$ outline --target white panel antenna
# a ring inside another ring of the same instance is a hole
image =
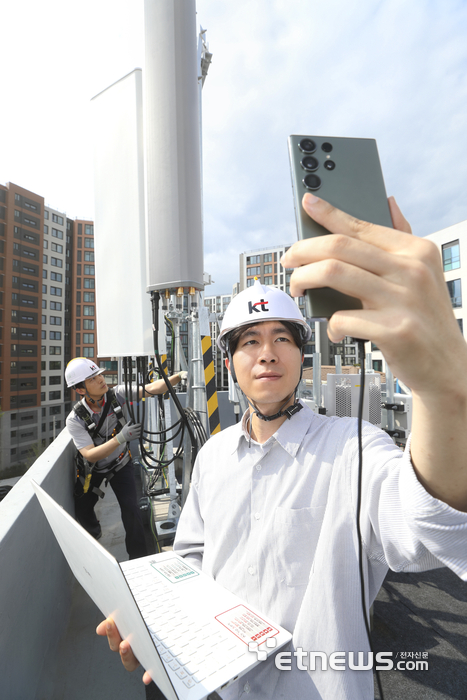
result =
[[[94,122],[95,240],[96,294],[98,357],[116,357],[154,354],[150,297],[146,292],[146,262],[143,150],[142,83],[142,70],[136,69],[92,99]]]

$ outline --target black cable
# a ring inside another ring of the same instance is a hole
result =
[[[181,417],[184,421],[188,431],[193,448],[196,450],[196,440],[189,422],[186,417],[185,411],[181,405],[177,395],[163,369],[158,347],[159,305],[160,297],[159,292],[151,292],[151,297],[153,313],[153,333],[155,356],[156,362],[159,369],[166,384],[168,390],[177,408]]]
[[[363,449],[363,440],[362,436],[363,426],[363,413],[365,382],[365,341],[357,339],[360,364],[360,386],[358,416],[358,487],[357,502],[356,521],[358,540],[359,572],[360,577],[361,599],[361,603],[365,626],[370,650],[374,660],[375,655],[371,637],[370,627],[367,613],[365,597],[365,587],[363,569],[363,546],[360,523],[360,518],[362,495]],[[379,671],[375,671],[380,696],[380,700],[384,700],[384,698]]]

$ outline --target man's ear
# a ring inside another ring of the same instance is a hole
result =
[[[75,391],[81,396],[85,396],[86,392],[85,389],[80,388],[76,388]]]
[[[225,361],[225,365],[229,372],[231,372],[230,367],[230,362],[228,358],[226,356]]]

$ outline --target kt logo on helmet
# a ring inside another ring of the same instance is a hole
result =
[[[260,301],[253,304],[249,300],[248,304],[249,314],[251,314],[254,312],[258,312],[262,311],[267,312],[270,310],[267,308],[265,308],[268,303],[268,301],[264,301],[264,299],[260,299]]]

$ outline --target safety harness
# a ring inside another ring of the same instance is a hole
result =
[[[97,426],[89,412],[81,401],[77,402],[73,408],[75,413],[84,423],[87,431],[88,431],[93,442],[98,435],[111,406],[118,421],[112,433],[111,438],[118,434],[126,423],[122,408],[118,402],[115,393],[112,388],[109,388],[106,395],[106,402]],[[82,496],[89,491],[103,498],[105,493],[96,486],[91,486],[92,473],[96,473],[98,462],[92,463],[85,459],[81,453],[77,451],[75,458],[76,469],[77,473],[77,480],[82,484]],[[131,454],[129,450],[128,442],[125,442],[121,454],[107,466],[110,471],[106,471],[106,484],[124,465],[122,462],[127,453]]]

